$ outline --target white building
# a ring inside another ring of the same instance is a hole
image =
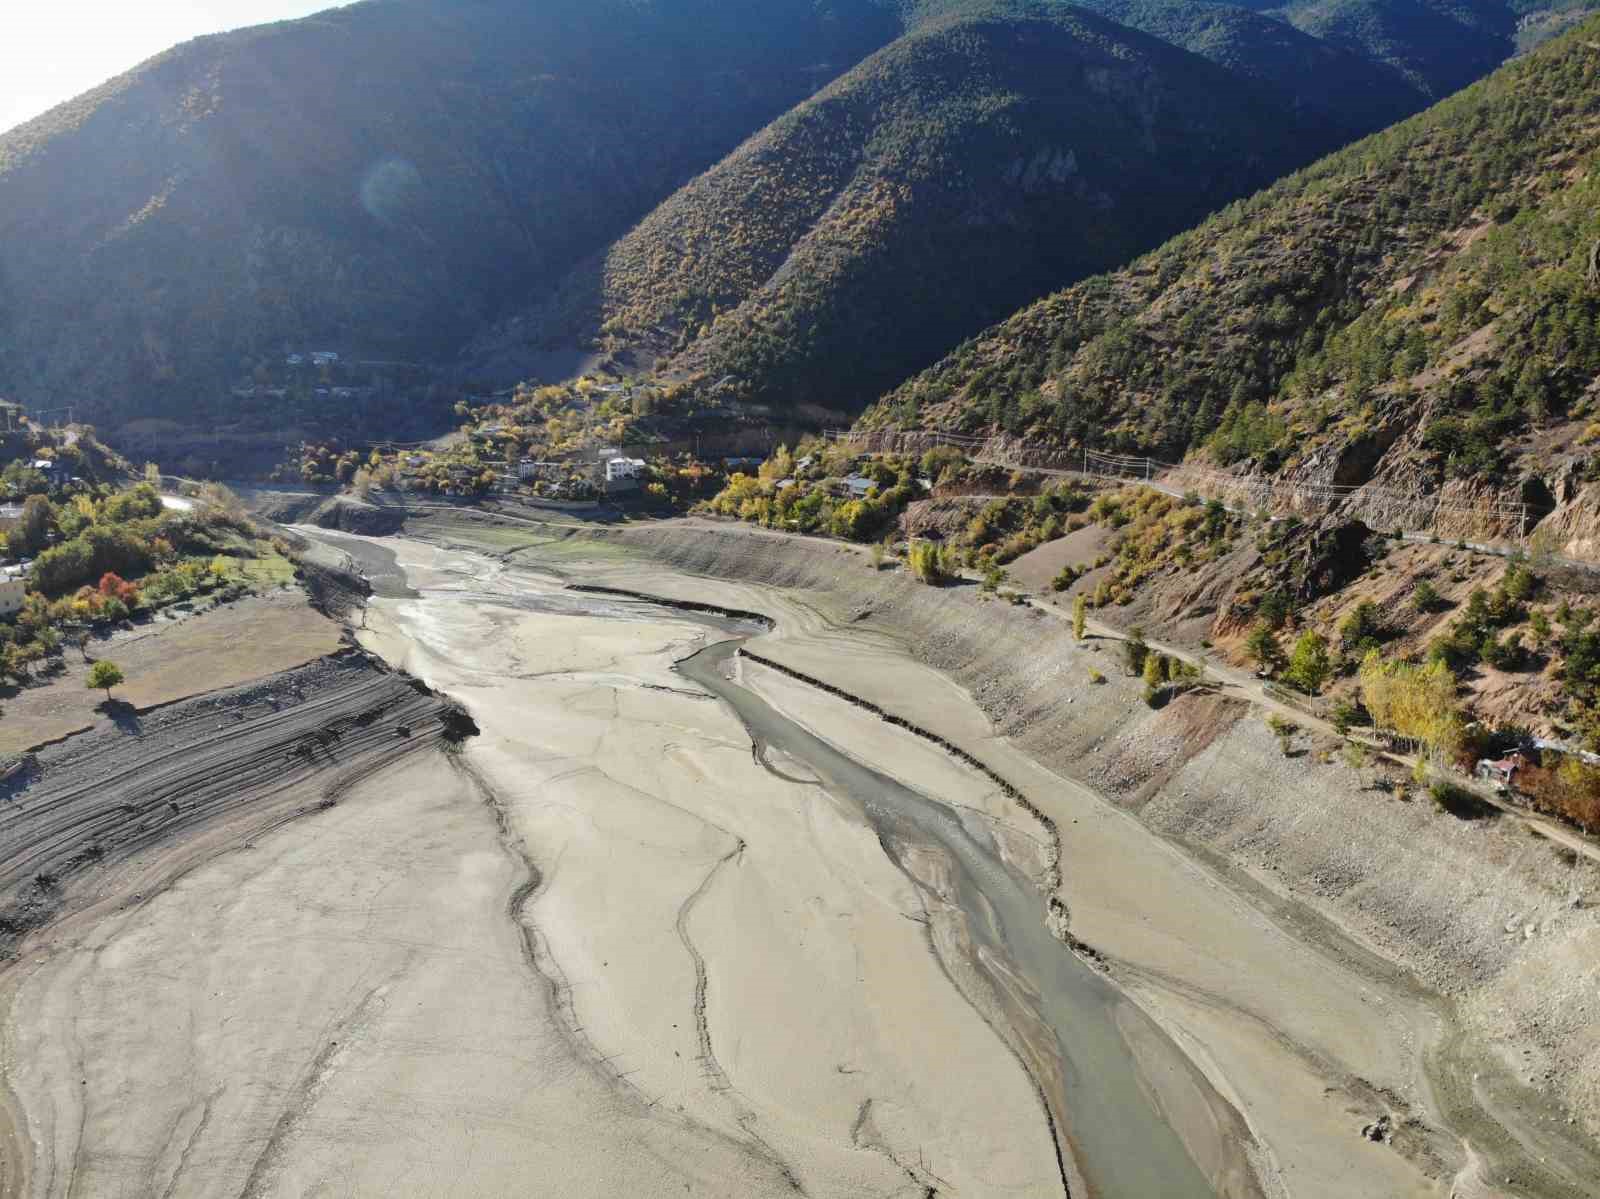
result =
[[[606,461],[606,482],[611,483],[626,479],[638,479],[643,473],[646,466],[645,460],[616,457]]]
[[[0,575],[0,617],[9,617],[15,615],[23,607],[26,591],[26,567],[7,567]]]

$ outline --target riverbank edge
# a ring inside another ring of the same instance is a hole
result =
[[[1388,969],[1398,966],[1418,996],[1452,1024],[1460,1018],[1474,1036],[1499,1043],[1484,1068],[1496,1075],[1493,1094],[1527,1109],[1519,1134],[1541,1124],[1541,1150],[1557,1142],[1583,1160],[1595,1151],[1581,1134],[1600,1131],[1600,1102],[1584,1102],[1581,1070],[1562,1073],[1556,1066],[1585,1061],[1597,1040],[1592,1029],[1554,1028],[1532,1036],[1526,1025],[1487,1025],[1484,1016],[1521,978],[1544,968],[1542,942],[1497,945],[1448,888],[1429,893],[1418,881],[1442,868],[1495,874],[1497,905],[1542,912],[1567,905],[1568,886],[1552,876],[1556,857],[1549,846],[1530,846],[1492,828],[1469,828],[1412,807],[1376,817],[1349,774],[1298,751],[1288,786],[1279,767],[1252,777],[1235,762],[1232,802],[1221,803],[1221,787],[1189,788],[1229,753],[1271,764],[1282,757],[1269,730],[1235,712],[1228,728],[1166,747],[1150,770],[1125,772],[1128,747],[1158,737],[1174,709],[1152,714],[1137,699],[1137,681],[1085,669],[1101,646],[1067,646],[1064,628],[1035,611],[994,601],[978,603],[975,589],[922,587],[898,571],[879,571],[851,548],[767,531],[676,521],[625,529],[543,528],[546,541],[601,540],[684,575],[808,594],[829,625],[877,631],[966,691],[990,719],[995,733],[1044,768],[1088,786],[1181,849],[1232,888],[1269,895],[1314,916]],[[1544,1190],[1529,1146],[1486,1117],[1454,1130],[1516,1173],[1519,1194],[1578,1194],[1569,1187]],[[1395,1102],[1397,1121],[1432,1106],[1429,1084],[1418,1077]],[[1476,1072],[1453,1081],[1456,1098],[1443,1104],[1453,1117],[1470,1108]],[[1342,817],[1316,837],[1305,836],[1307,807]],[[1385,848],[1354,871],[1346,860],[1375,839]],[[1538,1077],[1579,1080],[1556,1091],[1533,1084]],[[1093,695],[1096,702],[1069,712],[1062,705]],[[1076,667],[1072,679],[1062,675],[1063,658]],[[1521,1071],[1501,1068],[1521,1056]]]

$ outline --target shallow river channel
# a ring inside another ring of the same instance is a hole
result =
[[[1001,963],[1033,993],[1038,1015],[1055,1035],[1066,1112],[1053,1112],[1091,1194],[1106,1199],[1186,1199],[1215,1193],[1159,1110],[1156,1099],[1129,1049],[1125,1031],[1131,1021],[1143,1024],[1154,1038],[1164,1035],[1098,973],[1072,953],[1046,926],[1044,900],[1037,889],[1004,864],[982,823],[969,824],[958,811],[849,756],[774,709],[757,694],[731,679],[728,666],[748,632],[713,644],[678,664],[678,671],[734,709],[758,745],[772,748],[812,769],[828,790],[858,803],[886,845],[898,842],[933,847],[952,862],[953,898],[966,915],[980,970],[986,957]],[[587,610],[615,616],[623,605],[601,602]],[[711,621],[725,631],[734,631],[726,622]]]

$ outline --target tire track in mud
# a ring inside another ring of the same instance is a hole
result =
[[[708,981],[705,960],[689,935],[687,924],[694,907],[708,890],[725,865],[742,857],[747,844],[741,838],[735,838],[736,846],[715,863],[698,886],[680,905],[675,921],[677,935],[693,964],[695,979],[693,1011],[700,1050],[700,1058],[719,1090],[732,1093],[734,1087],[717,1057],[712,1042],[707,1014]]]
[[[170,1178],[162,1192],[161,1199],[173,1199],[177,1191],[179,1180],[183,1177],[194,1149],[209,1126],[215,1104],[226,1088],[220,1086],[203,1100],[200,1117],[195,1126],[186,1139]]]

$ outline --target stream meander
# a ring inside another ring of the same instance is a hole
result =
[[[1003,863],[988,831],[978,822],[848,755],[776,710],[755,692],[730,678],[727,667],[747,633],[713,644],[678,664],[679,672],[730,705],[759,744],[775,749],[813,769],[826,788],[859,804],[892,855],[897,842],[933,847],[952,863],[953,900],[966,915],[978,968],[992,975],[997,965],[1022,980],[1055,1039],[1066,1111],[1054,1113],[1092,1195],[1110,1199],[1186,1199],[1215,1193],[1165,1118],[1129,1047],[1125,1030],[1131,1021],[1149,1021],[1102,976],[1072,953],[1045,925],[1045,903],[1038,890]]]

